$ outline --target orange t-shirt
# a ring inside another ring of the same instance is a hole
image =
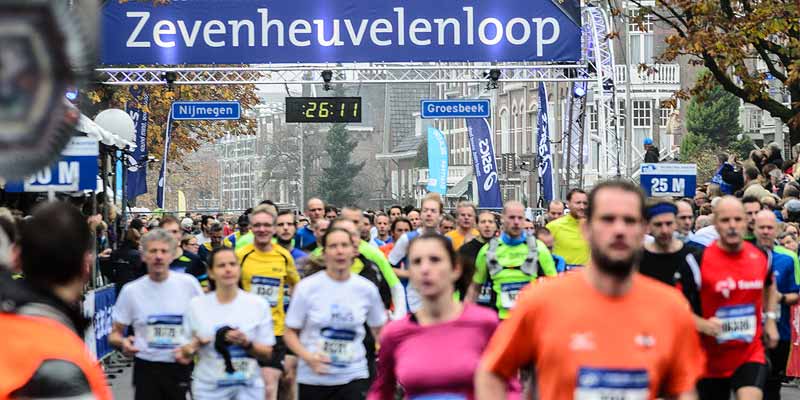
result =
[[[704,358],[688,302],[675,289],[654,280],[635,274],[630,292],[619,298],[605,296],[590,285],[584,272],[580,271],[557,279],[530,286],[521,293],[510,316],[496,331],[483,355],[482,368],[510,380],[520,367],[535,364],[540,399],[600,398],[630,398],[653,398],[683,393],[692,390],[703,372]]]
[[[458,251],[459,249],[465,242],[466,237],[459,232],[457,228],[444,235],[450,239],[453,246],[454,250]],[[473,238],[481,236],[477,229],[473,229],[470,234]]]

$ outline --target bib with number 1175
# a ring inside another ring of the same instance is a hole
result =
[[[148,346],[152,348],[167,349],[175,348],[181,344],[183,340],[183,315],[150,315],[147,319],[146,337]]]

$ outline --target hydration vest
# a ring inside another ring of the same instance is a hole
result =
[[[528,248],[528,254],[523,264],[519,266],[519,270],[528,275],[535,277],[537,276],[538,252],[535,236],[529,235],[526,238],[526,244]],[[500,238],[494,238],[489,242],[489,246],[486,253],[486,265],[490,276],[493,277],[499,273],[505,268],[509,268],[500,265],[497,256],[497,250],[500,244]]]

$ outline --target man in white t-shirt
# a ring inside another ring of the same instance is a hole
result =
[[[177,364],[175,358],[175,350],[184,343],[183,320],[191,299],[204,293],[198,282],[192,275],[170,271],[169,266],[175,255],[176,244],[173,235],[160,228],[149,232],[141,238],[142,258],[147,267],[148,274],[123,286],[112,313],[113,327],[109,339],[110,344],[122,350],[124,354],[134,356],[134,372],[135,400],[184,399],[189,388],[192,366]],[[134,333],[126,336],[128,326],[133,326]]]
[[[405,234],[398,239],[388,257],[388,261],[394,268],[396,274],[406,286],[406,292],[408,308],[411,313],[415,312],[421,305],[421,300],[415,288],[409,284],[406,261],[409,243],[415,238],[421,234],[426,233],[438,233],[439,223],[441,219],[444,207],[441,197],[435,193],[431,193],[422,200],[421,221],[421,226],[417,229]]]

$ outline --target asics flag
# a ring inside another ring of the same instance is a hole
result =
[[[538,134],[537,142],[539,163],[538,168],[540,187],[541,190],[540,195],[546,203],[553,200],[554,196],[554,186],[551,147],[549,132],[547,102],[547,95],[545,85],[540,82],[539,87]]]
[[[139,107],[147,107],[149,104],[149,94],[141,87],[137,87],[131,86],[129,90],[133,98],[138,99],[138,107],[135,102],[128,102],[126,106],[126,110],[134,122],[135,132],[135,141],[136,147],[131,154],[125,154],[128,159],[127,178],[126,184],[127,198],[133,201],[137,196],[147,192],[147,183],[146,179],[147,171],[147,143],[148,113]]]
[[[468,128],[468,132],[475,175],[477,180],[479,203],[477,207],[491,209],[502,209],[502,198],[499,185],[499,179],[491,137],[491,130],[488,120],[483,118],[467,118],[465,120]]]
[[[427,190],[431,192],[436,192],[444,196],[447,190],[448,166],[448,149],[446,140],[443,133],[434,127],[428,126],[427,142],[429,174]]]
[[[171,137],[172,113],[171,109],[168,115],[166,131],[164,143],[164,152],[158,181],[157,200],[157,204],[158,208],[165,208],[165,185],[167,173],[167,163],[169,147],[170,147]]]

